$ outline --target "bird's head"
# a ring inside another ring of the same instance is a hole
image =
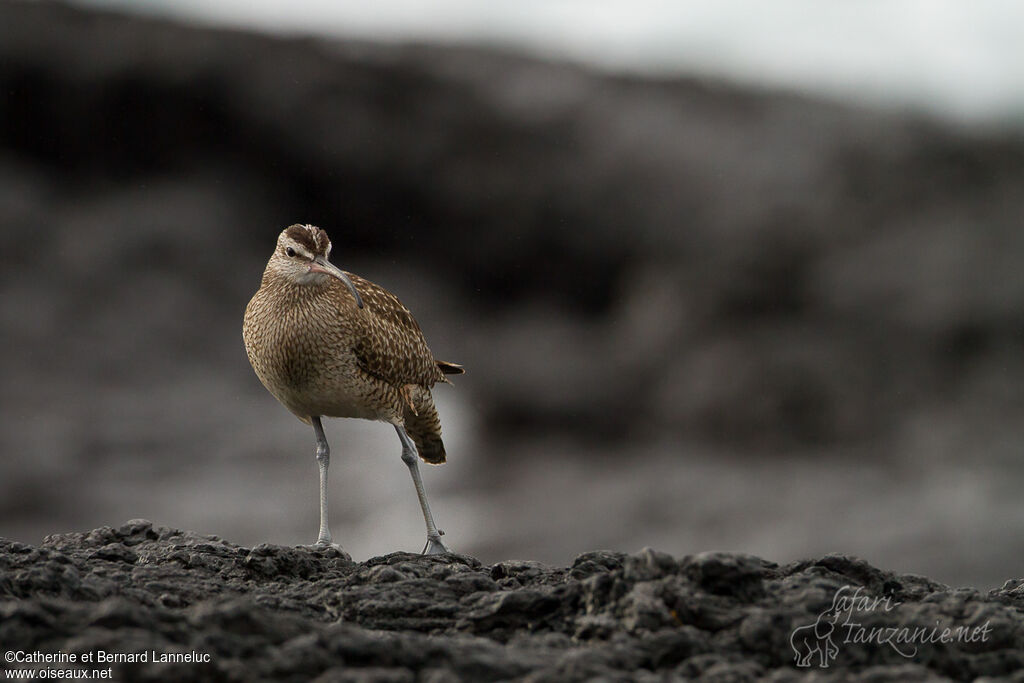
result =
[[[310,285],[320,283],[329,276],[339,280],[351,291],[359,308],[363,307],[362,299],[348,275],[328,261],[332,245],[325,231],[313,225],[293,224],[280,233],[274,253],[267,267],[285,278],[301,285]]]

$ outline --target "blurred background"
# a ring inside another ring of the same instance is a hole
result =
[[[164,0],[142,4],[126,0],[69,4],[0,1],[0,535],[23,541],[142,517],[243,543],[312,543],[318,524],[313,434],[265,392],[246,362],[240,321],[281,228],[298,221],[320,225],[334,240],[332,261],[392,289],[416,315],[436,356],[466,365],[467,374],[437,389],[450,463],[424,472],[434,512],[452,547],[490,562],[516,557],[561,564],[592,548],[746,551],[781,563],[835,551],[954,584],[991,588],[1024,573],[1024,7],[1016,2],[779,2],[771,7],[745,2],[512,2],[367,3]],[[377,422],[330,420],[332,530],[354,559],[422,547],[422,517],[393,430]]]

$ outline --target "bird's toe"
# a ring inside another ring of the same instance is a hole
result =
[[[423,552],[424,555],[433,555],[450,554],[452,551],[441,541],[440,536],[434,538],[428,537],[426,545]]]

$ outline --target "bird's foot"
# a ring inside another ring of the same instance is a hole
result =
[[[427,555],[431,555],[450,554],[452,551],[442,542],[441,537],[445,532],[439,530],[436,535],[428,535],[426,544],[422,554]]]
[[[329,538],[319,538],[315,543],[305,546],[311,549],[335,549],[343,552],[342,546],[334,542]]]

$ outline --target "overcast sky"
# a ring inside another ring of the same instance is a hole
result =
[[[594,64],[609,70],[715,74],[741,81],[780,86],[885,106],[924,108],[940,116],[972,122],[1003,122],[1024,127],[1024,0],[608,0],[378,0],[79,0],[79,3],[146,11],[194,20],[285,33],[309,33],[397,41],[496,43],[546,55]]]

